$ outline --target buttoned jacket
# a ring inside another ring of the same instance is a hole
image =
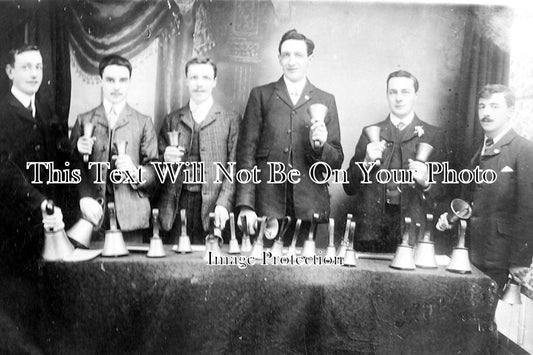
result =
[[[512,129],[481,155],[481,147],[471,161],[471,170],[478,166],[484,170],[491,169],[498,175],[494,183],[469,184],[465,197],[472,203],[473,212],[469,222],[470,250],[472,261],[477,265],[488,268],[502,268],[507,269],[513,266],[530,266],[533,255],[533,220],[532,216],[533,206],[533,143],[519,135]]]
[[[376,124],[381,130],[380,139],[386,141],[386,147],[383,152],[381,165],[374,167],[370,174],[370,184],[362,183],[364,176],[360,167],[355,163],[362,163],[365,158],[367,146],[370,142],[363,130],[355,149],[355,153],[350,162],[348,170],[348,177],[349,183],[343,185],[345,192],[349,195],[355,195],[356,202],[355,213],[355,218],[357,222],[357,238],[361,240],[379,240],[387,202],[387,184],[377,181],[376,176],[377,172],[382,169],[389,170],[396,143],[393,136],[393,126],[388,116],[387,119]],[[413,121],[404,129],[405,133],[400,143],[400,147],[402,160],[401,169],[408,170],[409,159],[415,159],[418,145],[422,142],[429,144],[434,147],[428,161],[441,162],[446,154],[443,134],[440,129],[421,120],[415,115]],[[442,196],[442,190],[438,183],[430,187],[429,191],[424,192],[420,185],[400,184],[400,200],[401,218],[410,217],[412,221],[411,226],[411,244],[415,244],[415,224],[419,223],[423,229],[426,223],[426,213],[434,213],[435,204]]]
[[[110,169],[115,169],[114,162],[110,160],[110,146],[113,154],[118,154],[113,145],[119,141],[127,141],[126,154],[131,158],[134,165],[144,167],[141,178],[146,182],[141,185],[129,182],[112,184],[117,218],[120,228],[125,231],[131,231],[149,227],[151,212],[149,197],[156,185],[156,179],[153,167],[150,163],[158,160],[157,145],[157,139],[152,120],[147,116],[126,105],[117,119],[114,129],[109,130],[108,123],[104,106],[100,105],[94,109],[78,116],[71,134],[71,145],[76,148],[78,139],[83,133],[83,125],[88,122],[94,124],[94,130],[93,135],[96,139],[88,162],[110,162]],[[83,163],[81,154],[75,148],[73,157],[82,171],[82,181],[79,185],[81,197],[90,197],[105,200],[106,194],[106,183],[108,183],[108,168],[103,165],[100,173],[97,165],[89,169],[89,163]],[[99,175],[102,182],[98,182]]]
[[[330,169],[340,169],[344,157],[340,140],[340,131],[337,110],[334,96],[319,89],[307,81],[298,102],[294,105],[289,96],[284,80],[281,78],[277,81],[251,90],[240,132],[240,137],[237,152],[237,169],[252,170],[255,166],[260,170],[258,183],[239,184],[237,188],[236,206],[247,207],[255,210],[258,215],[280,218],[286,215],[287,183],[276,183],[270,176],[272,164],[282,163],[284,173],[295,168],[300,174],[300,181],[293,186],[295,217],[308,221],[312,219],[313,213],[318,213],[321,221],[326,221],[330,213],[330,197],[327,183],[315,183],[310,178],[310,168],[316,163],[323,163],[314,174],[317,180],[323,180],[323,173]],[[327,114],[325,118],[325,125],[328,133],[327,140],[322,148],[316,151],[312,148],[309,138],[311,119],[307,109],[313,104],[324,104],[327,108]]]
[[[24,107],[10,92],[0,102],[0,223],[1,249],[8,254],[2,253],[2,258],[15,254],[19,254],[30,259],[39,255],[43,243],[40,205],[46,199],[54,199],[55,184],[48,184],[48,170],[43,166],[39,167],[30,167],[28,163],[48,162],[53,163],[56,169],[64,168],[62,156],[70,153],[66,131],[48,105],[35,101],[36,117],[32,117],[31,111]],[[35,174],[40,172],[40,178]]]
[[[201,184],[202,204],[201,209],[202,223],[204,230],[208,230],[209,224],[209,213],[214,211],[216,204],[224,207],[231,212],[233,208],[237,181],[228,179],[217,164],[225,168],[231,176],[235,177],[235,159],[240,120],[239,115],[223,108],[220,104],[214,102],[208,114],[199,127],[199,138],[200,160],[205,171],[204,180]],[[159,149],[161,161],[165,150],[169,145],[168,132],[175,131],[179,132],[179,145],[186,149],[183,162],[186,162],[191,151],[194,122],[189,106],[188,104],[178,110],[170,113],[165,118],[159,134]],[[171,229],[176,220],[178,213],[178,205],[183,187],[183,173],[174,183],[168,178],[164,181],[164,187],[158,204],[160,211],[160,219],[164,230]],[[217,176],[221,182],[216,182]]]

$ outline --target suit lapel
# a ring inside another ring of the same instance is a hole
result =
[[[306,83],[297,103],[296,102],[295,109],[296,109],[308,102],[312,97],[313,92],[315,88],[306,78]]]
[[[183,122],[183,123],[191,129],[191,132],[194,128],[194,124],[189,104],[186,105],[186,106],[179,111],[178,115],[179,121]]]
[[[293,108],[293,104],[288,92],[288,90],[283,79],[283,77],[281,77],[275,84],[275,90],[277,95],[285,104],[291,108]]]
[[[102,126],[107,130],[108,130],[108,122],[107,118],[103,104],[101,104],[94,112],[92,117],[91,118],[91,122],[95,124],[98,124]]]
[[[132,119],[133,113],[133,109],[127,104],[126,104],[120,115],[117,119],[117,121],[114,129],[116,130],[120,128],[129,124],[131,117]]]
[[[214,102],[211,108],[210,109],[208,114],[204,121],[202,122],[201,126],[202,128],[207,126],[214,122],[220,115],[221,113],[221,109],[219,105],[218,104]]]
[[[22,118],[20,119],[26,120],[32,123],[37,123],[37,121],[32,115],[31,111],[24,107],[22,103],[19,101],[10,93],[10,96],[9,103],[14,109],[18,117]]]
[[[415,115],[412,121],[409,125],[405,127],[404,132],[405,130],[402,140],[402,142],[408,141],[415,137],[421,137],[422,135],[423,134],[418,135],[417,130],[416,132],[415,127],[420,126],[421,126],[423,130],[423,124],[419,118]]]
[[[517,133],[512,129],[511,129],[497,142],[493,145],[491,147],[487,148],[483,155],[485,157],[487,157],[497,155],[501,152],[502,147],[511,143],[513,139],[517,136]]]

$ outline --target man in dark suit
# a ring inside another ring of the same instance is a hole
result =
[[[170,230],[170,236],[175,242],[182,231],[178,210],[185,209],[187,214],[187,233],[193,243],[204,243],[204,239],[209,228],[209,213],[214,211],[215,217],[214,225],[223,229],[229,218],[229,213],[233,207],[236,184],[220,173],[221,183],[215,183],[217,173],[215,163],[219,163],[229,171],[228,162],[234,162],[235,158],[240,119],[237,114],[226,109],[213,100],[212,92],[216,85],[217,71],[216,63],[207,58],[193,58],[185,65],[186,83],[190,97],[189,103],[178,110],[170,113],[165,118],[159,136],[159,148],[162,159],[166,162],[177,162],[202,163],[205,171],[205,181],[201,183],[184,183],[182,173],[174,184],[167,178],[159,201],[160,219],[164,230]],[[179,133],[179,146],[171,146],[168,134],[171,130]]]
[[[54,200],[56,193],[54,184],[49,184],[47,169],[41,169],[41,183],[34,182],[34,168],[28,168],[26,163],[53,162],[56,169],[65,168],[62,164],[70,152],[65,124],[61,125],[49,106],[36,99],[36,93],[39,89],[43,75],[43,65],[41,53],[36,46],[25,45],[9,52],[6,73],[12,83],[11,91],[0,102],[0,308],[1,330],[0,353],[17,353],[40,352],[34,343],[38,332],[36,320],[39,316],[40,294],[37,288],[38,263],[44,243],[43,227],[49,230],[62,230],[64,226],[61,209],[56,207],[52,216],[42,215],[48,198]]]
[[[465,186],[464,197],[472,203],[473,211],[468,227],[471,260],[474,265],[494,279],[501,289],[505,283],[509,273],[519,282],[524,282],[533,256],[533,219],[531,215],[533,208],[533,143],[517,134],[511,127],[511,119],[514,113],[515,97],[510,89],[502,85],[485,85],[478,94],[478,118],[485,134],[483,146],[479,148],[471,161],[471,168],[478,166],[482,170],[493,169],[497,175],[496,181],[492,183],[473,184]],[[438,220],[437,230],[451,229],[444,212]]]
[[[314,163],[326,163],[332,169],[339,169],[343,160],[343,153],[340,141],[340,131],[336,105],[334,96],[317,88],[308,81],[307,72],[310,65],[315,43],[294,29],[284,34],[280,42],[278,59],[283,71],[283,76],[276,82],[254,88],[251,92],[245,112],[238,145],[237,168],[250,170],[256,167],[260,169],[259,178],[261,182],[257,184],[239,184],[237,188],[236,206],[240,208],[240,216],[247,216],[248,232],[254,233],[257,215],[278,218],[289,216],[307,221],[311,221],[313,213],[319,213],[321,223],[327,221],[330,211],[330,203],[327,185],[315,183],[310,179],[309,170]],[[300,172],[300,182],[269,183],[269,167],[266,163],[283,163],[283,172],[295,169]],[[311,119],[307,109],[314,104],[322,104],[328,109],[324,120]],[[324,170],[322,165],[315,175],[319,176]]]
[[[0,243],[1,248],[0,265],[13,266],[20,270],[21,264],[32,267],[41,254],[43,243],[43,223],[45,228],[55,230],[64,228],[61,209],[57,206],[53,215],[42,217],[47,198],[54,199],[54,184],[48,184],[48,174],[45,168],[41,168],[42,183],[31,183],[34,179],[34,169],[26,167],[28,162],[54,162],[56,169],[61,168],[59,153],[68,154],[68,138],[59,121],[48,106],[38,101],[35,96],[41,84],[43,73],[42,55],[36,46],[25,45],[10,52],[6,72],[12,83],[11,92],[3,98],[0,104],[0,231]]]
[[[430,144],[434,149],[430,157],[430,161],[442,161],[444,153],[444,138],[440,129],[421,120],[415,113],[414,108],[419,86],[418,80],[409,72],[401,70],[390,74],[387,80],[387,99],[391,111],[386,120],[374,124],[381,129],[380,141],[370,142],[369,138],[363,131],[356,146],[355,152],[348,169],[349,183],[343,186],[347,194],[356,196],[357,203],[355,216],[357,223],[357,234],[356,249],[361,251],[382,252],[393,252],[400,240],[401,224],[404,217],[410,217],[413,221],[411,234],[414,238],[415,223],[420,223],[423,229],[425,225],[425,214],[431,212],[438,188],[429,184],[427,168],[423,162],[415,160],[418,147],[421,142]],[[396,169],[410,170],[413,174],[414,185],[377,181],[376,174],[383,169],[390,171]],[[370,183],[364,183],[364,169],[370,170]]]
[[[80,185],[80,208],[83,216],[97,225],[102,217],[103,211],[97,200],[104,201],[104,207],[107,208],[107,202],[114,201],[118,226],[122,230],[126,241],[139,243],[150,236],[148,228],[150,224],[151,209],[149,197],[154,190],[156,179],[154,170],[150,163],[158,159],[156,134],[151,118],[138,112],[127,104],[127,97],[132,69],[131,63],[127,59],[117,55],[110,55],[103,58],[99,65],[99,72],[102,79],[103,103],[90,111],[79,115],[71,134],[71,143],[75,148],[74,157],[82,171],[82,181]],[[110,169],[102,166],[103,183],[96,183],[99,169],[96,165],[89,169],[89,165],[81,162],[84,154],[89,155],[89,162],[106,162],[110,164]],[[112,183],[109,174],[111,169],[124,172],[124,183]],[[88,122],[94,125],[93,138],[83,136],[83,128]],[[125,142],[125,152],[118,151],[120,142]],[[104,228],[109,229],[109,223],[106,218]]]

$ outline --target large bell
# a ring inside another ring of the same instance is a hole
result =
[[[326,250],[326,257],[330,257],[331,258],[335,257],[336,253],[336,249],[334,243],[334,223],[335,223],[333,218],[329,218],[328,233],[329,231],[329,241],[328,246]]]
[[[356,265],[356,260],[357,258],[355,250],[353,246],[355,238],[355,231],[356,223],[354,222],[350,222],[349,237],[351,236],[352,238],[352,244],[349,246],[343,259],[343,266],[355,267]]]
[[[241,216],[241,221],[242,241],[241,252],[243,253],[247,253],[252,251],[252,244],[250,239],[250,235],[248,234],[247,221],[246,216],[242,215],[244,216]]]
[[[417,147],[417,151],[415,157],[416,160],[424,163],[428,161],[430,156],[434,149],[433,146],[425,142],[420,142]]]
[[[49,231],[45,229],[44,231],[45,237],[44,246],[42,254],[42,258],[47,261],[60,261],[64,259],[70,255],[75,249],[68,239],[64,229],[59,230],[55,231]],[[51,215],[54,213],[54,204],[52,200],[48,200],[45,208],[42,212],[43,216],[46,214]]]
[[[252,249],[251,256],[256,259],[260,260],[264,258],[263,252],[264,252],[263,240],[267,223],[267,217],[261,217],[259,220],[260,224],[260,228],[259,233],[255,242]]]
[[[302,256],[307,257],[314,257],[316,252],[316,244],[314,239],[315,237],[318,220],[319,216],[318,213],[314,213],[313,216],[310,228],[309,230],[308,239],[304,241],[304,243],[302,251]]]
[[[472,209],[470,205],[465,201],[461,199],[457,198],[451,201],[449,211],[447,217],[449,223],[454,224],[457,220],[461,219],[466,220],[470,218],[472,213]]]
[[[81,245],[82,247],[89,248],[93,230],[95,226],[91,222],[81,217],[66,233],[68,237]]]
[[[522,304],[521,299],[521,285],[516,282],[512,277],[510,277],[504,287],[503,292],[501,299],[502,301],[511,305],[518,305]]]
[[[390,266],[392,268],[404,270],[416,270],[415,264],[413,258],[413,247],[409,243],[409,236],[410,226],[412,221],[410,217],[404,217],[404,231],[401,244],[397,248],[396,252]]]
[[[433,214],[426,214],[426,229],[421,240],[419,240],[416,248],[414,252],[414,262],[417,267],[426,268],[437,268],[438,266],[436,259],[435,252],[435,245],[433,241],[431,241],[431,237],[433,225]]]
[[[445,270],[456,273],[471,273],[472,270],[469,258],[469,254],[468,250],[465,246],[465,236],[467,224],[465,220],[461,219],[459,224],[458,231],[458,242],[457,246],[453,249],[451,259]]]
[[[153,258],[161,258],[167,256],[164,249],[162,240],[159,235],[159,219],[158,221],[159,209],[152,209],[153,225],[153,235],[150,241],[150,246],[146,257]]]
[[[108,206],[110,225],[110,230],[105,231],[105,239],[102,254],[103,257],[116,257],[128,255],[129,253],[126,247],[122,233],[117,227],[114,202],[109,202]]]
[[[186,211],[185,209],[181,209],[180,213],[181,225],[181,234],[178,239],[178,245],[176,251],[178,253],[191,253],[192,251],[191,243],[190,238],[187,233],[187,220]]]

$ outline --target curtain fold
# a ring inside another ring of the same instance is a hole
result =
[[[483,133],[477,115],[477,93],[485,84],[501,84],[505,85],[509,84],[510,58],[508,46],[509,41],[508,32],[511,26],[512,13],[508,8],[499,7],[479,12],[475,7],[471,9],[466,25],[461,63],[457,118],[448,128],[450,132],[449,137],[456,137],[450,141],[452,155],[450,158],[451,164],[460,167],[466,166],[483,140]]]
[[[116,1],[110,2],[94,0],[70,1],[65,6],[67,15],[69,39],[77,62],[84,72],[93,75],[98,75],[98,64],[103,56],[113,53],[117,53],[129,59],[147,48],[169,25],[179,13],[179,9],[174,1]]]
[[[509,81],[510,65],[510,56],[508,47],[509,41],[508,32],[511,26],[512,16],[512,11],[503,7],[493,7],[480,10],[472,7],[465,29],[465,33],[460,74],[460,83],[457,119],[449,126],[450,137],[457,137],[450,142],[452,154],[451,159],[452,165],[462,167],[466,166],[483,139],[483,133],[477,117],[477,94],[481,87],[487,84],[502,84],[507,85]]]
[[[154,121],[155,127],[157,131],[161,128],[163,117],[170,112],[179,108],[185,104],[185,89],[184,85],[185,75],[185,64],[191,57],[193,50],[193,45],[194,23],[191,12],[180,14],[178,21],[179,26],[174,23],[169,24],[164,30],[159,38],[157,78]]]

